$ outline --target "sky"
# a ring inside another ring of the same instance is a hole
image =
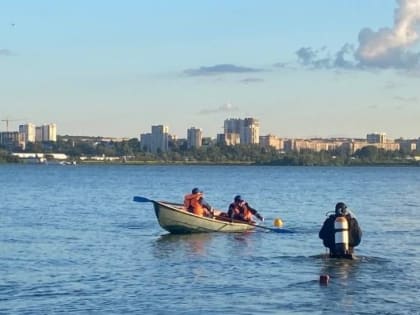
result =
[[[7,118],[9,130],[17,130],[19,124],[31,122],[35,124],[56,123],[58,135],[125,137],[132,138],[151,131],[151,125],[167,125],[170,133],[185,139],[189,127],[202,128],[204,136],[213,137],[222,132],[224,119],[252,117],[260,121],[260,135],[270,134],[285,138],[340,137],[364,138],[370,132],[385,132],[389,138],[420,138],[420,0],[260,0],[208,0],[100,1],[0,0],[0,130],[5,131]]]

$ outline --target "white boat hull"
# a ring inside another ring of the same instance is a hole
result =
[[[173,203],[155,201],[153,202],[156,216],[161,227],[171,233],[177,234],[194,233],[221,232],[243,232],[252,230],[256,227],[251,224],[235,222],[230,222],[230,220],[221,218],[211,218],[198,216],[185,210],[182,205]]]

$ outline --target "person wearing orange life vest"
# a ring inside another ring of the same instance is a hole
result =
[[[256,217],[263,222],[264,220],[263,216],[260,215],[257,210],[253,208],[245,201],[243,199],[240,195],[236,195],[234,199],[234,202],[229,205],[228,213],[228,217],[235,220],[239,220],[246,221],[252,223],[256,223],[252,221],[254,215]]]
[[[335,213],[331,215],[325,220],[321,229],[319,232],[319,238],[322,240],[325,247],[329,248],[330,257],[335,258],[344,258],[353,259],[354,248],[360,244],[362,236],[362,230],[361,230],[357,220],[351,212],[347,208],[346,204],[340,202],[335,205]]]
[[[213,217],[213,212],[212,208],[204,199],[203,192],[198,189],[200,188],[193,188],[191,194],[189,194],[185,195],[184,200],[184,206],[186,210],[199,216],[202,216]]]

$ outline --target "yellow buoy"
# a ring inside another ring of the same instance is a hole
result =
[[[283,222],[280,218],[276,218],[274,221],[274,226],[277,227],[281,227],[283,226]]]

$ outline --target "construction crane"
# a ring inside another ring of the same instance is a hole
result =
[[[23,119],[9,119],[8,118],[0,120],[6,123],[6,132],[8,132],[9,122],[14,121],[19,121]]]

